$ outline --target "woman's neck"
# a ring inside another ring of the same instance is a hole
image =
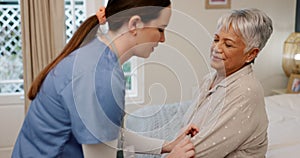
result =
[[[121,65],[131,58],[133,56],[131,52],[130,54],[130,47],[131,45],[129,40],[127,40],[126,33],[122,34],[119,34],[109,31],[107,34],[103,35],[100,36],[100,40],[106,44],[110,49],[112,52],[116,53],[116,54],[118,58],[119,62]]]
[[[223,74],[221,74],[217,73],[211,84],[210,89],[211,89],[221,82],[222,80],[226,78],[227,77]]]

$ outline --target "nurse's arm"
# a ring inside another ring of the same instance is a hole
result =
[[[109,142],[98,144],[83,144],[82,146],[83,148],[84,158],[115,158],[117,154],[117,147],[118,141],[116,138],[116,140]]]

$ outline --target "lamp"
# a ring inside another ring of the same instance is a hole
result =
[[[291,33],[284,43],[283,57],[282,62],[282,66],[285,73],[289,78],[290,74],[300,74],[300,0],[297,0],[296,9],[296,17],[295,28],[295,32]]]
[[[288,76],[293,73],[296,74],[300,74],[300,34],[299,32],[295,32],[291,34],[284,43],[284,49],[282,62],[282,66],[285,73]]]

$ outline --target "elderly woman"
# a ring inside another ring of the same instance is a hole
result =
[[[215,71],[205,77],[199,89],[200,93],[196,103],[190,108],[186,114],[186,124],[193,123],[197,125],[200,129],[200,133],[192,139],[196,149],[196,157],[207,158],[240,157],[244,158],[248,157],[255,158],[260,158],[265,157],[268,141],[267,136],[268,120],[265,109],[264,97],[263,90],[260,83],[255,77],[253,71],[252,64],[259,53],[262,50],[273,31],[271,19],[264,13],[257,9],[243,9],[241,10],[235,10],[219,19],[216,32],[211,47],[211,56],[210,65]]]

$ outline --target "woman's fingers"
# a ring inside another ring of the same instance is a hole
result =
[[[191,139],[187,137],[188,138],[183,139],[178,145],[180,147],[184,149],[184,151],[194,150],[194,146],[192,142],[191,143]]]
[[[178,143],[178,146],[183,147],[192,142],[190,140],[186,135],[185,138]]]
[[[192,124],[190,125],[189,125],[185,131],[186,136],[187,135],[190,135],[192,137],[196,135],[199,131],[199,129],[196,125]]]
[[[168,156],[168,158],[189,158],[194,157],[195,153],[194,146],[191,141],[189,137],[186,137],[177,144],[172,151]]]
[[[189,151],[185,153],[186,157],[191,158],[195,156],[195,150],[189,150]]]

